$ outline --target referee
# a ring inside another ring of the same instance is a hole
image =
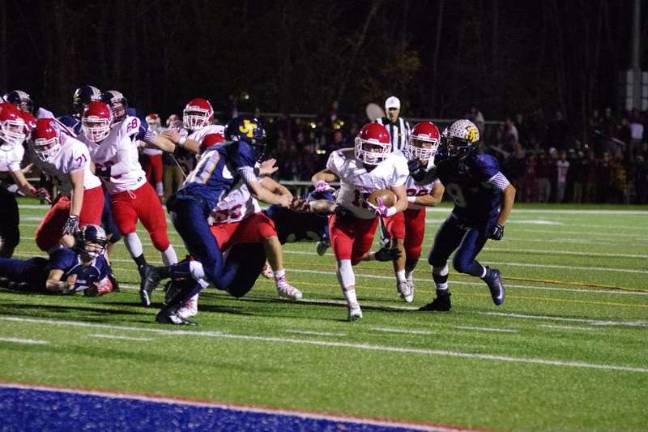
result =
[[[390,134],[392,146],[392,151],[403,150],[411,131],[411,127],[408,121],[401,117],[400,116],[400,112],[401,104],[399,98],[392,96],[386,99],[385,104],[386,117],[378,118],[376,122],[385,126]]]

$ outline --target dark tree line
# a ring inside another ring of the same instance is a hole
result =
[[[249,92],[251,105],[266,111],[295,112],[322,112],[336,99],[342,112],[361,112],[368,101],[382,102],[385,96],[396,93],[406,104],[405,113],[410,116],[457,117],[475,103],[489,118],[500,118],[514,112],[529,112],[540,108],[549,113],[559,109],[583,125],[590,110],[618,103],[618,72],[629,68],[632,0],[579,0],[527,2],[512,0],[374,0],[321,1],[187,0],[40,1],[0,0],[0,91],[15,88],[27,89],[41,103],[59,112],[68,110],[73,89],[83,83],[122,90],[136,105],[166,114],[179,110],[188,98],[199,95],[211,98],[218,109],[225,109],[228,96]]]

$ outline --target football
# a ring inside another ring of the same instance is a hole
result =
[[[396,194],[390,190],[386,189],[383,189],[372,192],[367,199],[367,201],[374,205],[378,205],[376,199],[381,198],[383,202],[387,207],[391,207],[396,203],[397,199]]]

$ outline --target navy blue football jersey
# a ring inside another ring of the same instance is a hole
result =
[[[95,283],[99,282],[109,275],[111,269],[103,255],[98,256],[89,265],[83,265],[78,253],[71,249],[67,248],[61,248],[50,254],[49,264],[49,268],[62,270],[64,274],[61,280],[65,281],[69,277],[73,275],[77,276],[76,283],[76,287],[88,287]]]
[[[494,184],[488,181],[500,172],[497,160],[492,155],[476,152],[461,160],[456,158],[445,159],[439,162],[436,173],[443,184],[448,195],[453,199],[455,206],[452,212],[461,222],[471,226],[479,226],[490,223],[498,216],[502,201],[502,191]]]

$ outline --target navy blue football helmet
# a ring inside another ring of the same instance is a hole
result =
[[[101,100],[101,91],[96,87],[89,85],[85,85],[76,89],[73,96],[73,109],[76,114],[81,114],[86,105],[93,101],[97,101]]]
[[[4,95],[3,100],[14,105],[23,111],[33,113],[34,105],[33,101],[30,95],[24,91],[20,90],[12,90]]]
[[[113,113],[113,123],[116,123],[122,120],[126,117],[128,105],[127,100],[122,93],[116,90],[109,90],[102,93],[101,100],[106,103],[110,106]]]
[[[255,117],[239,116],[232,119],[227,125],[225,129],[225,138],[227,141],[240,142],[244,142],[250,145],[255,151],[257,158],[261,159],[265,153],[266,143],[266,131],[258,118]]]
[[[84,225],[75,235],[75,247],[78,252],[82,253],[94,258],[104,253],[108,240],[104,230],[100,225]]]

